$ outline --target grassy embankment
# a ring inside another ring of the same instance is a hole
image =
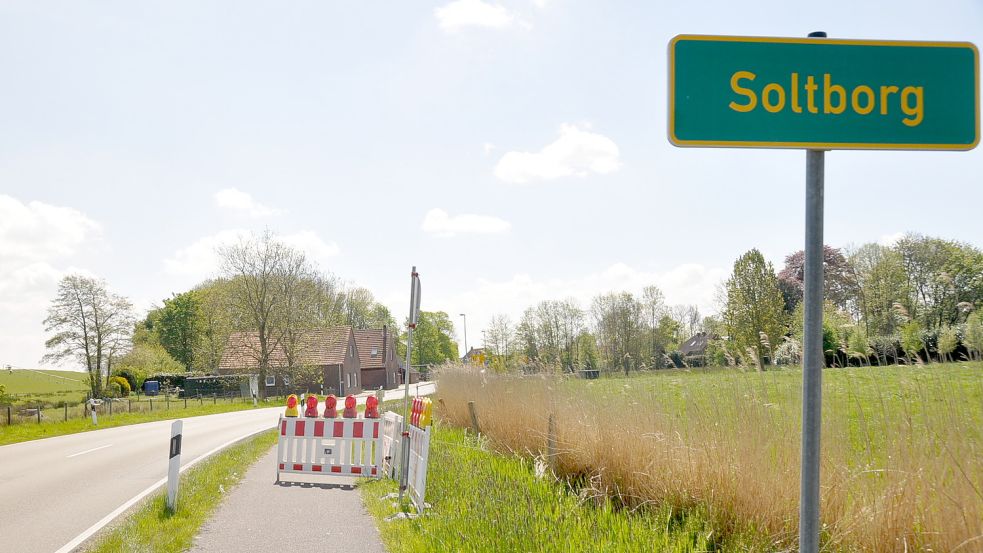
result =
[[[395,482],[388,480],[364,481],[360,487],[365,504],[376,518],[387,549],[393,553],[447,551],[540,551],[587,552],[608,551],[673,553],[709,551],[717,539],[698,512],[685,516],[666,507],[640,515],[617,509],[609,498],[580,496],[548,476],[536,477],[537,471],[530,459],[488,451],[483,441],[467,435],[463,430],[437,425],[431,445],[426,499],[431,506],[423,517],[412,520],[381,521],[394,512],[391,500],[382,499],[382,495],[397,490]]]
[[[166,509],[166,488],[155,494],[138,510],[126,518],[124,522],[99,538],[88,550],[97,553],[111,553],[145,551],[159,553],[180,552],[189,549],[199,529],[211,516],[220,503],[216,498],[220,498],[239,482],[247,469],[276,443],[277,435],[274,429],[257,435],[218,453],[182,474],[179,491],[178,508],[172,513]]]
[[[445,407],[438,415],[458,426],[470,426],[467,401],[475,401],[481,428],[497,451],[520,453],[527,459],[545,454],[548,416],[555,416],[558,451],[555,461],[557,474],[583,493],[603,495],[657,522],[669,512],[684,520],[703,519],[723,550],[776,550],[794,548],[797,532],[801,405],[801,371],[788,369],[749,374],[732,370],[666,371],[617,379],[590,381],[535,377],[500,377],[450,370],[440,376],[438,390]],[[827,551],[975,551],[983,547],[983,364],[961,364],[824,370],[822,494],[823,543]],[[438,486],[430,496],[439,504],[443,493]],[[528,511],[550,510],[549,506],[529,504]],[[480,478],[469,486],[479,489],[485,484]],[[499,528],[503,536],[521,529]],[[430,474],[442,478],[436,464]]]
[[[18,369],[19,370],[0,370],[0,385],[4,386],[13,404],[35,406],[41,403],[47,405],[59,405],[63,403],[78,404],[84,402],[88,388],[86,373],[70,371],[44,370],[39,371]]]

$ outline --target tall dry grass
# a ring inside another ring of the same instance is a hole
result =
[[[700,506],[724,536],[762,536],[765,549],[794,549],[797,540],[801,406],[800,371],[749,373],[722,371],[698,373],[680,372],[593,381],[568,380],[561,377],[488,376],[462,367],[446,367],[438,377],[438,415],[455,425],[471,426],[467,403],[474,400],[481,429],[497,447],[534,456],[545,455],[548,417],[554,415],[558,448],[554,466],[558,476],[577,479],[633,508],[654,502],[686,511]],[[942,368],[937,365],[933,369],[903,368],[825,370],[822,451],[822,517],[824,551],[983,551],[983,367]]]

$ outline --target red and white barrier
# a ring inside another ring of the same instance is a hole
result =
[[[281,417],[278,424],[279,436],[277,451],[277,482],[281,473],[318,474],[341,476],[361,476],[378,478],[383,476],[382,420],[358,418],[340,419],[325,419]]]
[[[397,470],[400,459],[400,452],[402,421],[402,417],[393,411],[388,411],[383,414],[382,421],[382,448],[384,453],[383,460],[383,471],[386,476],[392,479],[398,480],[398,475]]]
[[[410,450],[408,468],[407,491],[418,512],[422,514],[426,506],[425,497],[429,451],[429,447],[431,436],[431,426],[421,428],[411,424],[408,428],[410,435]]]

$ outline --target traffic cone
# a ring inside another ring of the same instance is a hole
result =
[[[432,402],[430,398],[424,398],[422,401],[423,406],[422,411],[419,417],[419,422],[418,426],[421,428],[425,428],[432,423]]]
[[[378,408],[379,400],[374,396],[369,396],[366,401],[366,407],[364,415],[365,418],[379,418],[379,413]]]
[[[325,400],[324,418],[337,418],[337,411],[336,407],[337,403],[337,398],[333,395],[329,395]]]
[[[317,406],[318,404],[318,400],[317,396],[312,394],[306,397],[306,401],[307,405],[305,411],[304,416],[310,418],[317,418],[318,414]]]
[[[298,404],[298,399],[296,395],[290,394],[287,398],[286,402],[286,406],[285,417],[299,417]]]
[[[357,418],[356,400],[353,395],[348,395],[345,400],[345,408],[343,412],[343,418]]]

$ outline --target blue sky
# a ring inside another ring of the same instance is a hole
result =
[[[837,38],[983,41],[983,4],[977,1],[791,3],[787,2],[586,2],[558,0],[409,0],[397,2],[0,2],[0,294],[0,363],[35,367],[43,353],[42,315],[61,275],[78,270],[102,277],[142,309],[215,273],[213,247],[243,232],[271,228],[339,277],[368,288],[401,319],[407,310],[408,268],[418,265],[424,284],[423,309],[448,311],[459,325],[467,312],[469,345],[475,345],[490,315],[501,312],[517,319],[523,308],[540,300],[576,296],[585,307],[594,293],[659,284],[671,303],[693,303],[711,313],[714,290],[738,255],[756,246],[780,269],[784,256],[802,247],[804,155],[801,151],[677,149],[666,138],[666,45],[680,33],[795,36],[822,29]],[[966,153],[832,152],[827,156],[826,243],[836,246],[886,240],[910,230],[982,245],[983,148]]]

